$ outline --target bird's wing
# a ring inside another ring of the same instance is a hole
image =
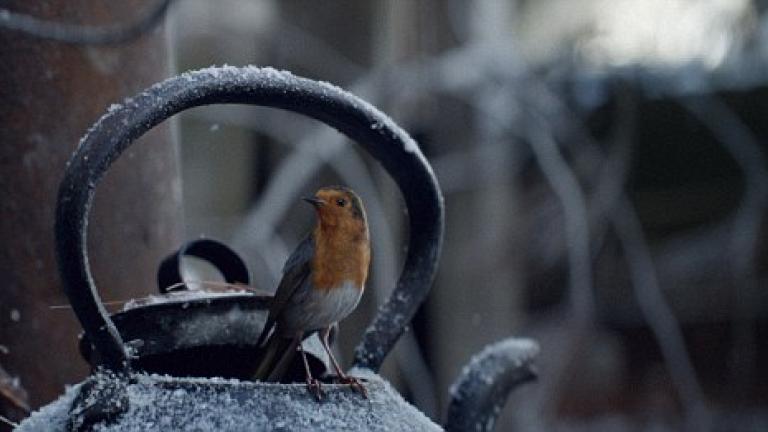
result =
[[[286,262],[283,268],[283,274],[287,274],[289,272],[300,266],[308,266],[314,253],[314,240],[311,231],[296,248],[286,261]]]
[[[305,283],[311,272],[311,261],[314,250],[314,243],[311,232],[297,247],[288,259],[283,269],[283,276],[271,302],[266,323],[258,341],[257,346],[261,346],[271,330],[280,314],[287,303],[298,287]]]

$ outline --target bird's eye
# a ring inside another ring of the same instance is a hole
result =
[[[344,199],[337,199],[336,202],[337,205],[341,207],[344,207],[346,205],[347,201]]]

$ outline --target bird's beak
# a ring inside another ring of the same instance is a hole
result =
[[[315,197],[304,197],[301,199],[312,205],[316,208],[322,207],[325,203],[323,201]]]

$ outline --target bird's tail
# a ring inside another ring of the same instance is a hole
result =
[[[257,360],[257,368],[254,374],[254,378],[261,381],[272,382],[278,382],[286,373],[295,355],[300,339],[296,338],[283,338],[273,333],[268,339]]]

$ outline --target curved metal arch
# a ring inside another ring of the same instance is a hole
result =
[[[64,289],[85,331],[93,342],[102,359],[102,367],[116,371],[130,371],[130,362],[122,339],[102,304],[91,274],[86,245],[88,217],[96,186],[108,168],[135,140],[157,124],[182,111],[197,106],[224,103],[260,105],[292,111],[317,119],[338,130],[357,142],[384,166],[402,191],[408,211],[410,228],[409,248],[404,268],[394,291],[372,322],[355,352],[355,366],[377,370],[426,296],[434,278],[441,248],[444,225],[443,199],[434,173],[414,141],[384,114],[363,100],[332,85],[303,78],[269,68],[245,67],[222,67],[189,72],[157,84],[121,105],[114,105],[86,134],[69,162],[58,195],[55,230],[58,262]]]
[[[539,345],[532,340],[509,338],[487,346],[466,365],[451,387],[451,399],[448,406],[444,427],[447,432],[481,431],[488,432],[495,430],[495,423],[510,393],[520,385],[537,378],[534,362],[539,352]]]

